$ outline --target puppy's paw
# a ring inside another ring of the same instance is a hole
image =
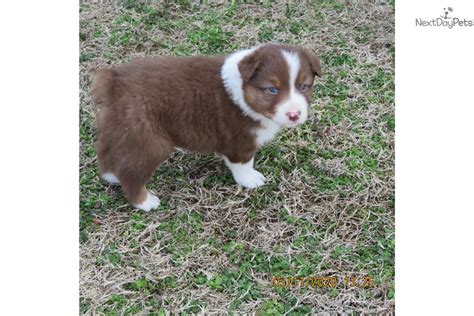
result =
[[[151,210],[151,209],[155,209],[159,206],[160,202],[159,198],[149,192],[147,194],[147,198],[142,203],[138,204],[134,204],[133,206],[137,208],[147,212]]]
[[[265,177],[259,172],[253,169],[251,169],[251,170],[245,173],[239,174],[239,175],[235,177],[235,181],[240,185],[246,188],[251,189],[259,187],[265,184]]]
[[[103,174],[102,173],[102,178],[110,184],[113,185],[119,185],[120,183],[119,179],[112,173],[108,172]]]

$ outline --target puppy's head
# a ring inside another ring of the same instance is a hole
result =
[[[308,116],[309,103],[311,103],[312,87],[315,76],[321,76],[321,68],[319,60],[310,52],[298,46],[276,45],[269,44],[259,47],[238,62],[238,68],[242,81],[243,98],[248,106],[255,112],[262,115],[281,126],[293,127],[305,122]]]

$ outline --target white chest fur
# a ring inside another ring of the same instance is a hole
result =
[[[272,140],[275,137],[278,132],[280,128],[280,126],[269,120],[267,121],[262,122],[262,127],[255,129],[254,132],[256,136],[256,141],[258,146],[260,147]]]

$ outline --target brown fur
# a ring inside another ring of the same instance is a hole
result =
[[[244,83],[245,100],[253,109],[269,118],[274,114],[276,106],[288,96],[290,90],[288,66],[281,54],[281,49],[296,52],[300,58],[301,66],[296,83],[299,86],[304,83],[308,85],[308,89],[304,94],[309,104],[311,97],[311,88],[315,75],[321,76],[321,69],[319,61],[316,57],[301,47],[285,45],[266,45],[249,56],[243,59],[239,66]],[[272,85],[281,91],[276,95],[272,95],[267,92],[262,93],[262,90]],[[258,73],[258,77],[253,75]]]
[[[274,114],[276,105],[288,97],[289,91],[289,69],[287,64],[281,54],[280,50],[270,49],[273,47],[264,47],[243,59],[239,65],[239,69],[242,75],[244,86],[244,92],[245,100],[255,111],[260,113],[269,118]],[[274,86],[280,89],[280,92],[276,95],[269,94],[265,89],[270,86]]]
[[[224,57],[159,57],[136,60],[132,63],[98,71],[94,79],[92,90],[96,111],[98,129],[96,147],[101,175],[109,171],[118,178],[129,201],[133,204],[142,202],[146,197],[145,185],[155,170],[172,152],[176,146],[202,153],[217,153],[225,155],[233,163],[245,163],[253,157],[257,147],[252,129],[259,127],[259,123],[244,115],[239,107],[233,103],[225,89],[220,75],[220,71],[224,61]],[[238,64],[244,80],[246,102],[256,111],[269,117],[285,92],[277,96],[269,95],[264,89],[269,80],[284,91],[288,89],[288,69],[283,59],[269,46],[264,46],[264,51],[259,50]],[[305,80],[312,84],[311,72],[320,75],[319,61],[315,67],[311,58],[303,55],[304,51],[299,48],[291,47],[300,53],[306,64],[301,67],[301,83]],[[308,99],[312,89],[308,89]]]

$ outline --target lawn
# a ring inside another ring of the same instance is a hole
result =
[[[262,315],[303,314],[327,312],[394,312],[394,252],[395,248],[394,193],[394,7],[392,2],[351,4],[343,1],[320,0],[296,2],[277,1],[260,4],[243,4],[238,1],[201,4],[185,1],[169,4],[156,1],[117,1],[104,4],[83,1],[80,6],[80,314],[148,314],[157,315],[174,314],[255,312]],[[148,186],[163,201],[158,210],[146,213],[130,208],[119,187],[109,186],[99,178],[94,147],[95,133],[94,115],[89,91],[92,71],[101,67],[126,62],[137,56],[224,54],[264,42],[278,42],[302,45],[320,55],[324,77],[315,83],[309,121],[298,128],[281,132],[277,138],[256,154],[256,169],[267,177],[267,185],[256,190],[246,190],[237,186],[220,158],[177,150],[157,171]],[[273,282],[273,276],[338,277],[336,287],[318,284],[276,287]],[[373,284],[363,284],[369,277]]]

